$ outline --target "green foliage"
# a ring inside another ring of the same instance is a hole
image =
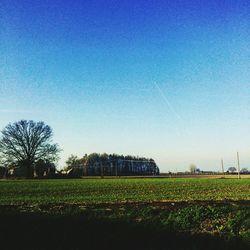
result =
[[[231,219],[229,219],[227,224],[229,229],[233,234],[238,235],[242,234],[246,235],[250,235],[250,211],[249,209],[247,214],[245,209],[240,209],[242,210],[237,211]]]
[[[131,178],[102,179],[97,178],[93,179],[80,179],[74,180],[70,179],[62,180],[31,180],[27,181],[23,180],[16,181],[10,180],[0,182],[0,204],[7,204],[11,203],[15,204],[24,203],[32,204],[63,203],[83,203],[90,204],[106,203],[149,202],[158,201],[162,202],[169,201],[184,201],[205,200],[209,201],[232,200],[250,200],[249,187],[250,189],[250,179],[243,179],[239,180],[235,179],[184,179],[138,178]]]
[[[103,179],[94,179],[70,180],[24,180],[12,181],[10,180],[0,181],[0,209],[6,208],[10,210],[11,204],[16,209],[27,212],[38,213],[45,213],[51,216],[76,216],[80,215],[89,220],[98,221],[100,220],[121,221],[131,222],[153,227],[157,230],[163,229],[172,230],[179,232],[188,232],[221,235],[230,239],[235,237],[247,240],[250,235],[250,208],[249,203],[242,203],[242,200],[250,200],[249,191],[250,183],[249,179],[240,180],[234,179],[162,179],[158,178],[132,179],[127,178],[109,179]],[[239,203],[235,203],[238,199]]]

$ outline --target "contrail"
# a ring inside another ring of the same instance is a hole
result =
[[[178,119],[181,121],[182,121],[182,118],[181,117],[174,108],[171,104],[166,96],[160,87],[156,82],[153,82],[155,86],[158,90],[163,99],[167,105],[168,107],[177,118]]]

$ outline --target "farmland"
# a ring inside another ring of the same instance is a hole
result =
[[[183,178],[179,179],[150,178],[134,179],[97,179],[39,180],[9,180],[0,182],[0,204],[36,204],[59,203],[66,203],[70,204],[74,203],[87,204],[110,203],[152,202],[183,201],[195,201],[199,200],[204,201],[235,200],[250,200],[250,179],[244,179],[240,180],[234,179],[187,179]]]
[[[129,249],[133,243],[135,249],[165,249],[166,242],[175,249],[210,249],[213,245],[213,249],[245,249],[249,247],[250,231],[250,179],[217,179],[209,178],[113,178],[105,179],[96,178],[92,179],[22,180],[0,180],[0,217],[2,229],[0,236],[2,240],[7,239],[11,242],[10,236],[13,228],[19,232],[18,236],[21,243],[27,229],[30,233],[32,245],[31,249],[38,249],[33,247],[43,234],[54,235],[51,241],[51,249],[80,249],[84,241],[84,249],[104,248],[117,249],[118,244],[120,249]],[[48,248],[46,242],[40,242],[41,249]]]

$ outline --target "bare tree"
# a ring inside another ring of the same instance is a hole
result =
[[[81,159],[79,159],[76,155],[72,155],[67,159],[66,164],[67,165],[66,168],[68,170],[73,168],[77,168],[82,167]]]
[[[238,170],[234,167],[229,167],[228,170],[228,172],[234,173]]]
[[[248,169],[246,168],[242,168],[240,172],[243,173],[249,173]]]
[[[23,120],[12,124],[8,124],[2,131],[2,136],[0,139],[0,153],[6,164],[13,163],[23,167],[26,169],[26,177],[31,179],[34,175],[34,167],[36,163],[40,160],[44,160],[52,162],[58,159],[58,154],[60,151],[57,144],[52,144],[52,140],[53,134],[52,130],[49,125],[45,125],[43,121],[38,122]]]
[[[190,164],[189,169],[191,173],[195,173],[197,170],[197,166],[194,164]]]

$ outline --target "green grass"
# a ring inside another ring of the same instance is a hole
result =
[[[73,237],[83,232],[87,235],[89,229],[87,225],[94,225],[87,237],[91,239],[96,231],[96,225],[102,224],[101,220],[105,226],[99,232],[106,231],[108,236],[125,229],[125,235],[135,230],[135,235],[139,234],[144,242],[151,236],[145,236],[145,232],[151,231],[161,235],[155,243],[163,242],[170,231],[175,235],[184,233],[189,235],[187,239],[193,244],[193,239],[199,239],[200,235],[209,235],[231,241],[238,240],[245,246],[241,249],[248,249],[250,242],[250,179],[237,179],[161,178],[118,178],[96,179],[38,180],[0,180],[0,219],[1,223],[5,222],[4,231],[6,237],[10,236],[13,229],[19,226],[28,230],[34,227],[34,236],[49,229],[53,232],[63,232],[64,228],[60,225],[68,224],[67,228],[71,228],[67,234]],[[249,202],[226,202],[229,201],[242,201],[244,200]],[[44,226],[37,227],[45,222]],[[71,233],[73,224],[75,228]],[[142,230],[137,230],[138,225]],[[226,244],[223,249],[228,249]],[[118,238],[124,234],[118,234]],[[189,249],[201,249],[192,247]]]
[[[95,204],[102,203],[115,203],[138,202],[171,201],[215,200],[250,200],[250,179],[243,179],[239,180],[235,179],[186,179],[182,178],[178,179],[149,178],[137,179],[122,179],[79,179],[57,180],[6,180],[0,181],[0,204],[29,204],[70,203],[68,204],[77,203]]]

